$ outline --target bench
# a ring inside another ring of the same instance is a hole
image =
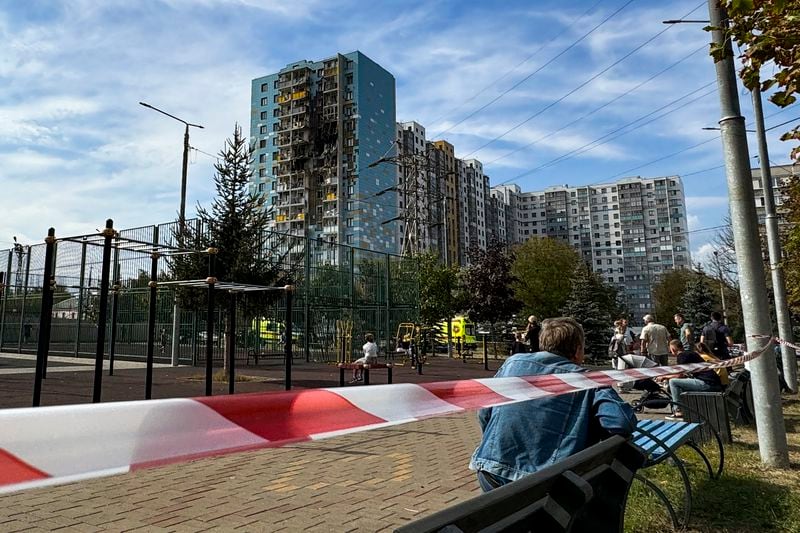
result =
[[[339,369],[339,386],[345,386],[345,369],[353,370],[362,369],[364,378],[364,385],[370,385],[370,369],[387,369],[387,383],[392,385],[392,375],[393,363],[387,363],[357,364],[355,363],[338,363],[337,365]]]
[[[703,426],[698,438],[699,442],[706,442],[712,439],[712,427],[717,431],[725,442],[732,443],[730,420],[738,424],[751,424],[754,419],[751,408],[752,402],[752,392],[749,386],[750,380],[750,373],[745,369],[734,376],[724,392],[686,392],[681,394],[681,402],[690,407],[690,411],[684,415],[686,421],[700,421],[700,417],[704,417],[711,426]]]
[[[546,468],[476,497],[405,525],[394,531],[404,533],[434,532],[521,531],[554,532],[577,531],[622,531],[628,492],[636,471],[644,464],[644,457],[630,442],[619,436],[614,436]]]
[[[684,463],[676,454],[677,450],[686,444],[700,456],[707,468],[710,480],[720,477],[724,464],[724,452],[720,436],[716,434],[720,455],[717,470],[713,468],[710,461],[697,442],[697,436],[701,429],[709,425],[705,420],[698,422],[687,422],[649,419],[642,419],[637,423],[637,427],[632,437],[632,443],[644,453],[646,460],[642,470],[658,465],[670,459],[679,472],[684,483],[684,510],[682,522],[678,517],[674,507],[662,489],[640,474],[635,477],[650,488],[665,505],[675,528],[686,527],[691,513],[692,493],[690,481]],[[684,413],[691,412],[691,408],[679,403]]]

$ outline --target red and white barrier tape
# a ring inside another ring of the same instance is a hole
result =
[[[203,457],[319,439],[410,422],[421,419],[608,386],[618,383],[704,369],[737,365],[758,357],[765,349],[726,361],[676,366],[500,378],[492,378],[413,384],[380,385],[180,399],[121,402],[0,410],[0,493],[115,474],[152,466],[180,462]]]
[[[757,339],[770,339],[778,344],[785,345],[797,351],[800,351],[800,345],[795,344],[793,343],[777,337],[773,337],[769,335],[750,335],[749,337]]]

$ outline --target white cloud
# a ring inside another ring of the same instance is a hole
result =
[[[696,264],[700,265],[704,270],[708,272],[715,268],[714,265],[713,253],[715,248],[712,243],[704,243],[692,252],[692,261]]]
[[[726,194],[725,196],[686,196],[685,200],[687,209],[691,211],[700,210],[711,208],[724,207],[729,205],[729,198]]]

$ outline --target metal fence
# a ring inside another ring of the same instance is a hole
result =
[[[372,333],[383,350],[392,353],[398,323],[415,321],[418,311],[417,263],[397,256],[298,236],[271,232],[265,236],[276,268],[296,286],[292,310],[295,359],[331,362],[342,356],[342,325],[349,325],[348,357],[358,353],[366,333]],[[63,239],[56,234],[55,271],[56,285],[50,339],[50,354],[93,357],[97,340],[102,251],[96,238]],[[113,286],[108,298],[108,310],[116,306],[115,357],[136,360],[146,359],[151,254],[119,244],[127,240],[165,247],[176,247],[177,222],[157,225],[121,230],[114,241],[110,274]],[[0,273],[4,285],[0,305],[0,352],[36,353],[38,339],[44,267],[44,243],[0,250]],[[157,290],[155,361],[170,361],[173,336],[178,335],[178,359],[181,364],[199,364],[205,360],[206,309],[180,309],[176,329],[174,325],[175,286],[161,285]],[[281,342],[285,318],[285,296],[281,295],[255,312],[245,301],[240,302],[240,313],[252,316],[237,318],[236,360],[248,363],[248,355],[258,354],[260,359],[283,358]],[[214,360],[221,364],[224,350],[223,322],[218,315],[214,320],[216,332],[210,340],[215,345]],[[174,280],[172,261],[166,256],[158,262],[158,280]],[[198,234],[204,232],[198,220],[186,221]],[[105,339],[111,341],[111,314],[109,310]]]

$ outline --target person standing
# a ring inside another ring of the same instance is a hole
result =
[[[618,320],[620,333],[623,335],[625,346],[625,350],[626,354],[630,354],[634,353],[636,343],[636,339],[634,333],[628,325],[627,319],[623,317]],[[616,327],[617,322],[615,322]]]
[[[374,340],[374,336],[368,333],[365,337],[366,342],[362,348],[364,356],[353,362],[359,366],[353,369],[353,378],[350,383],[354,383],[363,380],[363,367],[360,365],[370,364],[374,364],[378,362],[378,347]]]
[[[730,358],[730,353],[729,348],[733,346],[730,329],[722,322],[722,316],[720,312],[715,311],[711,313],[711,321],[704,326],[700,338],[700,342],[705,344],[718,359],[725,360]]]
[[[636,418],[630,405],[623,401],[612,388],[595,388],[503,406],[481,409],[477,415],[482,432],[482,438],[471,458],[469,468],[476,472],[481,489],[486,492],[521,478],[559,461],[613,435],[630,436],[636,427]],[[531,376],[583,372],[585,338],[582,326],[572,318],[563,317],[544,320],[541,325],[540,342],[541,351],[535,354],[523,353],[512,356],[501,367],[495,377]]]
[[[541,329],[537,317],[534,315],[530,315],[528,319],[524,337],[531,353],[535,353],[539,351],[539,337]]]
[[[692,324],[685,321],[685,317],[680,313],[676,313],[674,316],[674,320],[679,329],[679,339],[683,347],[683,351],[691,351],[694,345],[694,333]]]
[[[641,352],[656,363],[663,366],[668,365],[669,347],[670,338],[669,333],[666,327],[660,324],[655,323],[653,316],[648,314],[643,317],[645,324],[640,336],[641,340]]]

